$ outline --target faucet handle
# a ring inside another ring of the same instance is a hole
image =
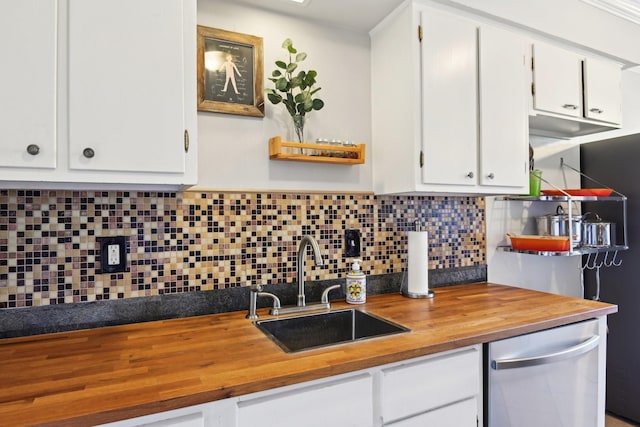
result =
[[[330,291],[341,288],[341,284],[337,284],[328,287],[324,290],[321,296],[321,300],[320,303],[323,304],[327,304],[328,309],[330,304],[328,296]]]

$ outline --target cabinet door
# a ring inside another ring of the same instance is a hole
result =
[[[373,388],[371,375],[364,374],[353,377],[300,387],[293,387],[281,392],[269,392],[264,396],[238,401],[237,427],[271,426],[286,427],[300,427],[351,426],[356,427],[373,425],[373,406],[372,402]]]
[[[185,105],[184,82],[196,77],[184,75],[183,26],[183,2],[178,0],[69,0],[69,168],[86,170],[183,173],[185,168],[184,121],[185,109],[196,107]],[[93,157],[84,155],[86,147],[94,151]]]
[[[583,66],[584,78],[584,86],[585,117],[595,120],[618,124],[621,124],[621,69],[618,64],[592,58],[585,58]]]
[[[528,184],[528,141],[526,61],[526,44],[524,40],[510,32],[491,27],[481,26],[479,36],[479,72],[480,136],[479,183],[483,185],[526,188]]]
[[[582,98],[582,58],[576,54],[553,46],[537,42],[533,47],[534,69],[533,76],[535,88],[534,101],[534,109],[541,110],[576,117],[583,117]]]
[[[54,168],[56,164],[56,103],[57,99],[56,86],[57,64],[57,0],[8,0],[0,3],[0,51],[3,57],[3,63],[0,69],[0,149],[0,166],[18,167]],[[31,155],[27,149],[31,145]]]
[[[422,181],[427,184],[476,185],[478,149],[477,114],[477,28],[474,23],[453,15],[435,9],[420,13],[423,36],[421,44],[422,62],[422,94],[423,112],[422,119],[424,162],[422,169]]]

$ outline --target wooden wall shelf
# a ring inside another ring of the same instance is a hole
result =
[[[365,144],[359,144],[351,146],[310,143],[306,143],[288,142],[282,141],[280,136],[276,136],[269,139],[269,154],[271,160],[280,160],[323,163],[348,164],[363,164],[365,161]],[[303,150],[305,154],[301,153]]]

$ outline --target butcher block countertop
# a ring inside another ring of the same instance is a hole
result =
[[[27,425],[42,424],[66,426],[94,425],[179,408],[367,368],[420,356],[523,334],[617,312],[618,306],[493,284],[478,283],[436,289],[435,299],[410,299],[397,294],[369,296],[366,304],[358,308],[408,327],[411,332],[290,354],[286,353],[247,320],[244,311],[27,337],[0,340],[0,425]],[[270,318],[266,309],[258,310],[262,319]],[[347,305],[338,301],[333,308],[343,308]]]

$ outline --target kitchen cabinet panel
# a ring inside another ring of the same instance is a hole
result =
[[[273,420],[268,425],[297,427],[302,425],[310,427],[314,426],[321,427],[334,425],[349,426],[366,426],[373,425],[373,386],[372,377],[366,373],[319,384],[301,386],[281,392],[271,392],[264,396],[260,395],[256,398],[240,399],[238,403],[237,420],[237,427],[252,427],[258,425],[265,425],[265,420]]]
[[[535,87],[534,104],[535,109],[576,117],[582,117],[582,83],[581,76],[582,58],[575,53],[550,45],[536,42],[533,47],[534,67],[533,78]]]
[[[530,113],[530,133],[535,135],[558,138],[567,138],[596,133],[619,128],[622,122],[621,111],[621,65],[612,61],[589,57],[555,46],[535,41],[532,48],[532,109]]]
[[[520,194],[528,189],[528,147],[526,63],[526,44],[509,32],[501,31],[448,10],[425,6],[417,1],[404,4],[371,32],[372,52],[373,170],[375,192],[379,194],[423,193]]]
[[[475,155],[468,155],[477,151],[477,105],[475,101],[477,90],[477,66],[476,25],[472,22],[454,15],[435,10],[420,12],[420,20],[423,34],[421,46],[422,68],[422,118],[424,161],[422,169],[422,182],[429,184],[442,184],[475,185],[478,166]]]
[[[185,168],[183,142],[185,105],[184,88],[182,3],[174,0],[69,0],[69,160],[71,169],[148,172],[183,173]],[[91,159],[82,154],[87,147],[93,149],[95,154]]]
[[[527,67],[526,58],[527,44],[524,39],[511,32],[484,25],[479,30],[479,107],[480,121],[479,178],[481,185],[488,186],[515,187],[520,193],[527,188],[529,181],[528,144],[528,127],[527,112],[528,104],[527,89],[528,83],[525,71]]]
[[[153,416],[136,418],[124,421],[101,425],[100,427],[202,427],[206,426],[203,414],[199,412],[188,415],[173,415],[174,410],[169,412],[158,414]]]
[[[0,99],[0,109],[10,120],[0,126],[3,136],[0,148],[9,155],[0,159],[2,174],[1,186],[28,185],[32,188],[93,186],[145,184],[171,187],[195,184],[197,179],[196,46],[196,0],[190,0],[71,0],[59,3],[40,0],[3,2],[0,11],[2,46],[13,59],[9,77],[0,80],[12,84],[5,90],[11,96]],[[37,155],[28,154],[25,148],[36,144],[40,150]]]
[[[58,2],[50,0],[10,0],[2,3],[0,7],[0,50],[3,56],[3,64],[0,70],[0,115],[2,119],[0,126],[0,167],[45,168],[54,168],[56,164],[56,113],[57,91],[56,83],[57,69],[57,22]],[[31,145],[31,154],[27,151]]]
[[[232,398],[198,405],[196,405],[174,410],[161,412],[149,415],[127,419],[106,424],[101,424],[100,427],[211,427],[229,427],[235,425],[234,403]]]
[[[585,86],[584,91],[585,117],[595,120],[618,124],[622,122],[622,118],[621,107],[622,103],[621,94],[621,69],[618,64],[593,58],[585,58],[583,63],[584,81]]]
[[[433,357],[382,370],[381,384],[381,412],[382,418],[385,423],[391,422],[443,407],[455,402],[470,399],[476,404],[473,411],[472,424],[458,424],[459,426],[476,424],[477,404],[476,398],[479,394],[481,379],[480,366],[481,354],[477,348],[470,348],[465,350],[438,357]]]
[[[460,427],[464,426],[475,427],[479,426],[478,418],[477,403],[476,399],[472,398],[422,414],[398,421],[390,425],[397,427],[422,427],[426,426],[449,427]]]

